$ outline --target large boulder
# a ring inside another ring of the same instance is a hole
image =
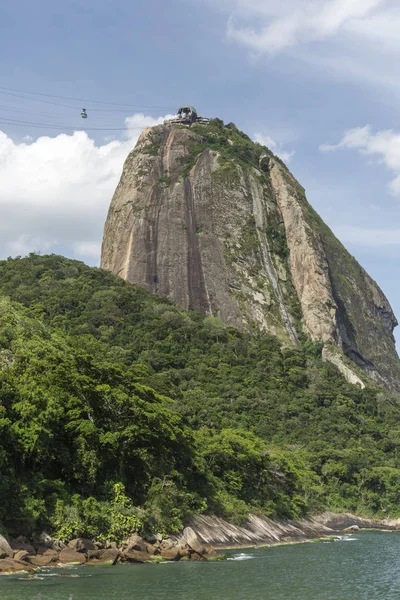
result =
[[[28,540],[25,536],[21,535],[11,541],[14,543],[19,544],[23,544],[28,543]]]
[[[98,550],[99,549],[92,551],[88,551],[88,562],[95,564],[111,564],[113,565],[117,563],[120,556],[120,551],[117,549],[108,549]]]
[[[75,551],[80,552],[86,553],[90,550],[95,550],[95,546],[93,542],[91,540],[84,538],[78,538],[71,540],[68,544],[68,548]]]
[[[119,558],[121,553],[118,549],[110,548],[112,549],[105,549],[101,551],[100,561],[104,563],[107,563],[116,564]]]
[[[349,533],[353,533],[359,531],[359,529],[360,529],[358,525],[352,525],[348,527],[344,529],[343,528],[343,532]]]
[[[126,551],[122,552],[121,557],[121,561],[133,562],[138,563],[142,563],[151,561],[151,558],[147,552],[143,552],[132,550],[130,551]]]
[[[39,537],[34,543],[34,547],[36,548],[37,553],[44,554],[45,549],[51,549],[59,552],[67,547],[62,541],[52,537],[48,534],[46,532],[42,532]],[[14,541],[18,542],[18,539]]]
[[[196,552],[194,552],[190,554],[190,560],[197,561],[199,561],[204,560],[204,557],[198,553]]]
[[[10,545],[6,539],[1,534],[0,536],[0,559],[11,558],[13,557],[13,551]]]
[[[35,570],[36,567],[25,562],[21,562],[11,558],[7,558],[3,559],[0,559],[0,574],[5,573],[14,573],[24,571],[30,571]]]
[[[118,547],[117,543],[115,542],[111,542],[109,541],[105,543],[104,546],[105,549],[117,549]]]
[[[189,557],[190,553],[190,551],[188,547],[181,547],[183,546],[178,547],[180,558]]]
[[[145,543],[146,550],[149,555],[153,555],[159,550],[158,547],[158,546],[148,543],[150,542],[145,541],[144,543]]]
[[[166,560],[168,560],[175,561],[180,559],[181,558],[179,548],[175,547],[175,548],[166,549],[161,551],[161,557]]]
[[[38,555],[34,556],[28,556],[29,562],[31,564],[38,567],[44,567],[49,565],[52,561],[52,557],[48,555]]]
[[[166,550],[173,548],[176,544],[177,543],[172,540],[173,539],[167,538],[160,543],[160,547],[161,551]]]
[[[89,550],[87,553],[87,557],[88,561],[101,559],[100,558],[101,556],[103,551],[100,549],[97,549],[93,550]]]
[[[44,552],[43,556],[48,557],[50,558],[51,562],[57,562],[58,560],[59,554],[60,553],[55,550],[51,549],[49,549]]]
[[[216,551],[214,547],[210,545],[206,545],[204,548],[204,553],[206,556],[213,557],[221,556]]]
[[[50,548],[46,546],[41,545],[37,545],[36,548],[36,554],[39,555],[43,555],[50,549],[51,551],[51,548]]]
[[[17,540],[13,541],[12,541],[10,545],[14,552],[24,551],[28,553],[30,555],[35,555],[36,553],[35,549],[32,544],[31,544],[27,542],[19,542]]]
[[[54,540],[53,539],[48,533],[44,532],[42,532],[39,537],[39,539],[40,545],[45,546],[48,548],[52,548]]]
[[[67,545],[63,542],[61,540],[55,539],[53,541],[52,549],[58,552],[60,552],[64,549],[67,548]]]
[[[59,562],[66,564],[82,564],[86,562],[86,557],[84,553],[73,550],[69,548],[65,548],[60,552],[59,557]]]
[[[204,554],[204,546],[195,532],[191,527],[186,527],[183,532],[183,539],[190,548],[200,555]]]
[[[29,560],[30,556],[28,552],[24,550],[16,550],[14,554],[14,560],[21,562]]]
[[[146,543],[142,537],[138,535],[134,534],[126,541],[126,551],[130,551],[133,550],[141,552],[148,552]]]
[[[144,538],[146,541],[154,545],[161,542],[162,540],[163,539],[161,534],[159,533],[155,534],[146,534]]]

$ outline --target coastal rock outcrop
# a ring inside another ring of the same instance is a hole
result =
[[[205,125],[184,126],[167,124],[147,129],[141,135],[135,148],[126,159],[121,178],[112,200],[105,226],[100,266],[152,292],[165,296],[183,308],[200,312],[210,317],[217,317],[227,325],[250,331],[259,329],[277,336],[286,344],[297,344],[302,333],[325,346],[324,358],[337,366],[350,382],[365,386],[365,375],[392,389],[400,389],[400,362],[395,349],[393,330],[397,322],[387,299],[377,285],[337,239],[308,203],[303,189],[281,161],[266,148],[254,143],[233,125],[224,126],[218,118]]]
[[[396,531],[400,530],[400,519],[392,518],[383,518],[379,519],[375,518],[371,518],[355,515],[351,513],[335,513],[328,511],[313,517],[314,522],[315,522],[334,531],[343,531],[356,528],[356,527],[360,529],[367,528],[372,529],[376,528],[381,529]]]
[[[36,567],[25,562],[20,561],[10,558],[6,558],[4,559],[0,559],[0,574],[14,573],[28,571],[33,571]]]
[[[155,544],[150,543],[137,534],[133,534],[129,539],[119,545],[114,542],[107,542],[103,543],[89,539],[77,538],[69,541],[68,546],[64,544],[61,551],[41,545],[31,545],[27,539],[21,537],[13,540],[8,550],[6,539],[3,545],[12,555],[0,559],[0,574],[34,570],[50,566],[54,567],[63,565],[104,564],[114,565],[118,562],[140,563],[152,563],[162,561],[197,560],[216,560],[224,557],[217,553],[211,545],[202,544],[193,529],[187,528],[184,535],[164,539],[160,534],[149,536]],[[24,549],[11,549],[22,545],[26,546],[30,552]],[[190,544],[185,540],[189,540]]]
[[[201,542],[194,530],[190,527],[186,527],[183,532],[183,539],[190,548],[195,552],[201,556],[204,552],[204,546]]]
[[[10,545],[6,539],[5,540],[4,536],[0,535],[0,559],[12,558],[13,556],[13,551]]]
[[[200,542],[206,546],[210,544],[220,548],[238,546],[249,546],[266,544],[271,545],[289,542],[301,542],[330,535],[334,532],[327,526],[312,519],[303,519],[297,522],[291,521],[277,521],[264,517],[250,514],[246,522],[241,525],[236,525],[218,517],[200,515],[192,517],[190,521],[190,527]]]

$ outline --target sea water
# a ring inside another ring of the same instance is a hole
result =
[[[239,549],[227,552],[228,560],[217,562],[188,562],[149,564],[122,564],[114,566],[89,566],[45,569],[33,578],[23,575],[0,576],[0,600],[37,600],[40,593],[41,600],[84,600],[292,600],[400,600],[400,532],[365,531],[341,537],[338,541],[310,543],[272,547]]]

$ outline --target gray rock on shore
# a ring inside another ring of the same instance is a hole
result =
[[[0,535],[0,559],[12,558],[13,556],[13,551],[10,545],[4,536]]]
[[[195,532],[191,527],[186,527],[183,532],[182,538],[191,549],[196,553],[201,556],[201,555],[205,554],[205,549],[199,538]]]

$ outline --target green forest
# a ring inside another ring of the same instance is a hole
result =
[[[206,513],[222,516],[238,524],[251,512],[283,519],[294,519],[325,509],[383,516],[400,516],[400,397],[374,385],[363,390],[347,383],[333,365],[321,361],[321,346],[305,339],[300,347],[285,347],[274,337],[264,334],[250,335],[225,326],[217,319],[182,311],[168,301],[125,282],[111,274],[59,256],[31,256],[0,261],[0,529],[11,534],[31,534],[46,529],[63,541],[79,535],[118,541],[133,531],[166,533],[180,530],[191,513]]]

